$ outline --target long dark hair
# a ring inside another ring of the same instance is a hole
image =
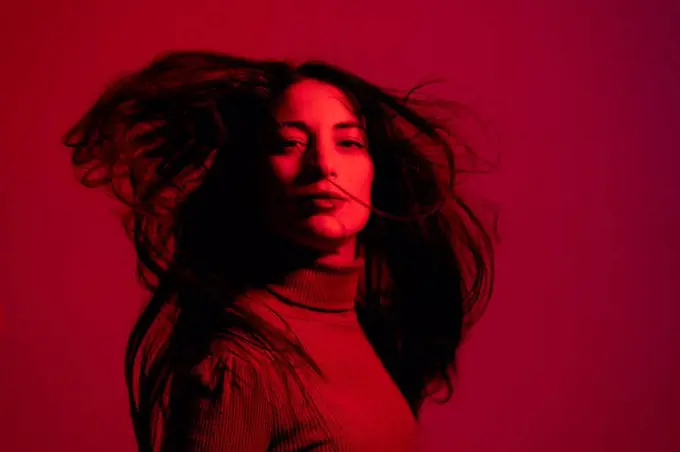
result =
[[[84,186],[105,186],[128,207],[123,223],[135,246],[138,258],[138,276],[151,295],[130,336],[126,357],[126,371],[133,422],[141,450],[151,447],[152,409],[162,406],[167,417],[172,411],[170,382],[190,350],[198,357],[214,334],[243,334],[268,350],[276,350],[275,333],[246,313],[229,304],[232,295],[263,278],[258,261],[267,250],[257,236],[262,231],[254,208],[255,174],[267,147],[278,145],[270,108],[289,85],[304,77],[331,83],[347,94],[358,114],[365,120],[369,147],[375,168],[371,219],[359,238],[367,265],[358,296],[357,313],[363,329],[416,415],[425,399],[445,389],[444,401],[452,394],[456,368],[456,351],[466,332],[482,314],[493,289],[495,223],[486,224],[462,198],[456,185],[463,170],[461,159],[474,155],[455,122],[466,110],[460,103],[416,99],[413,92],[389,92],[334,66],[317,61],[296,65],[283,61],[246,59],[210,52],[176,52],[160,56],[144,69],[122,77],[109,87],[90,110],[63,138]]]

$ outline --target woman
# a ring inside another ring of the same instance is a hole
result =
[[[450,124],[434,119],[432,107],[443,106],[459,111],[455,104],[435,104],[392,95],[353,75],[323,63],[290,64],[282,61],[259,61],[206,52],[165,54],[140,71],[123,77],[109,88],[64,139],[86,186],[107,186],[129,209],[124,223],[136,246],[140,278],[152,294],[129,339],[126,366],[132,417],[140,451],[295,451],[299,450],[389,451],[412,450],[417,416],[423,401],[444,388],[447,398],[453,390],[456,350],[465,332],[479,316],[491,292],[493,236],[454,190],[455,149],[465,149]]]

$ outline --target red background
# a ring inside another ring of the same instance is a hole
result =
[[[2,297],[0,311],[0,449],[10,451],[124,451],[134,449],[123,379],[123,346],[142,297],[134,278],[134,256],[114,216],[115,205],[102,194],[78,187],[58,139],[119,71],[136,68],[162,50],[203,48],[254,56],[318,57],[342,65],[386,86],[407,88],[427,77],[445,76],[452,82],[442,92],[470,103],[492,122],[503,156],[501,169],[479,182],[479,189],[501,203],[503,245],[499,248],[497,289],[486,315],[462,350],[461,379],[455,398],[446,406],[426,406],[421,427],[422,451],[680,451],[680,341],[678,291],[680,184],[676,183],[680,92],[680,8],[671,1],[554,1],[538,0],[309,2],[279,1],[106,2],[21,0],[3,8],[0,30],[2,51],[0,198],[0,254]]]

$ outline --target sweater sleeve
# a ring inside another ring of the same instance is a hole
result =
[[[262,452],[268,449],[273,428],[273,410],[267,392],[267,385],[262,372],[258,372],[257,366],[240,357],[232,354],[218,357],[211,355],[205,358],[193,371],[187,387],[185,402],[172,426],[168,436],[165,450],[180,452]]]

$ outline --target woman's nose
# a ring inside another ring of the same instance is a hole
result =
[[[321,177],[325,178],[336,172],[335,165],[335,150],[331,143],[321,143],[317,142],[308,150],[309,154],[309,164]]]

